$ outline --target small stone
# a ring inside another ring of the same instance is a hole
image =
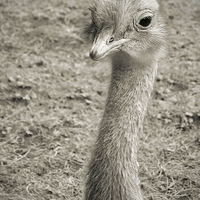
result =
[[[17,86],[20,87],[24,86],[24,83],[21,81],[17,81]]]
[[[32,99],[37,99],[37,94],[33,92],[31,96]]]
[[[185,115],[188,116],[192,117],[193,115],[194,114],[190,112],[186,112]]]
[[[24,100],[28,100],[29,102],[30,98],[30,97],[27,93],[23,98]]]
[[[18,80],[22,78],[21,75],[17,75],[16,78]]]
[[[188,121],[191,125],[193,123],[193,119],[191,118],[189,118]]]
[[[15,97],[18,98],[22,98],[21,94],[19,93],[15,93]]]
[[[171,92],[171,90],[167,88],[165,89],[165,93],[167,93],[167,94]]]
[[[161,119],[162,116],[159,112],[157,115],[157,119]]]
[[[10,76],[9,78],[8,76],[8,81],[11,82],[15,82],[15,79],[14,78]]]
[[[184,123],[183,123],[179,126],[182,128],[183,128],[187,125]]]
[[[162,81],[163,79],[163,75],[162,74],[158,74],[156,80],[158,81]]]
[[[165,118],[164,120],[165,124],[167,124],[171,122],[171,119],[169,119]]]
[[[59,132],[61,131],[55,130],[53,131],[53,135],[57,137],[60,136],[61,133]]]
[[[86,104],[89,105],[93,102],[92,101],[87,99],[85,99]]]

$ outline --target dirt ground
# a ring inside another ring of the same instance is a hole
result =
[[[103,112],[110,72],[110,67],[107,59],[97,62],[91,61],[89,57],[90,45],[86,44],[81,33],[90,16],[89,8],[90,0],[33,0],[0,0],[0,139],[0,199],[5,200],[15,199],[20,200],[40,200],[61,199],[78,200],[82,197],[87,164],[92,146],[98,131],[98,125]],[[144,124],[144,133],[139,136],[139,143],[138,158],[140,165],[140,173],[141,187],[146,200],[200,200],[200,194],[200,41],[200,0],[165,0],[163,2],[166,13],[168,33],[168,54],[160,63],[158,74],[156,78],[154,90]]]

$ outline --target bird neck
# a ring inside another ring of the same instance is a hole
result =
[[[117,130],[124,129],[121,133],[130,132],[130,137],[138,133],[142,126],[143,120],[146,112],[147,104],[153,89],[153,85],[155,77],[157,70],[157,62],[153,61],[147,63],[143,63],[135,60],[127,54],[122,52],[119,52],[113,56],[112,61],[112,72],[111,81],[108,93],[108,95],[103,119],[101,124],[104,128],[105,124]]]
[[[112,72],[111,81],[108,93],[107,101],[102,121],[101,120],[99,135],[97,141],[102,147],[105,154],[112,166],[112,177],[118,179],[112,183],[116,191],[115,195],[113,199],[133,199],[142,200],[142,197],[139,184],[137,154],[137,135],[142,132],[143,125],[143,120],[145,115],[148,102],[152,90],[157,68],[157,62],[147,64],[136,61],[128,55],[122,52],[121,52],[112,57]],[[117,198],[117,194],[123,195],[123,198]],[[107,170],[109,171],[109,165]]]
[[[143,63],[136,61],[126,54],[121,52],[114,55],[112,59],[112,72],[111,81],[104,114],[100,126],[99,132],[96,143],[89,166],[88,177],[86,185],[85,200],[135,200],[143,200],[140,188],[138,174],[137,151],[137,136],[142,130],[142,124],[146,110],[149,97],[153,87],[154,78],[156,73],[157,64],[152,62],[147,65]]]

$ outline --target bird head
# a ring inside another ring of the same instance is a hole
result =
[[[93,5],[90,9],[91,11],[92,23],[88,26],[87,31],[89,38],[93,43],[91,48],[90,57],[94,60],[98,60],[116,52],[122,51],[128,54],[134,58],[140,59],[141,60],[146,58],[144,57],[152,57],[155,52],[159,52],[164,43],[165,30],[163,25],[160,11],[159,6],[156,0],[94,0]]]

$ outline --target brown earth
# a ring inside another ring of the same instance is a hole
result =
[[[84,42],[81,31],[90,16],[88,8],[90,4],[89,0],[42,0],[31,0],[6,1],[0,0],[0,128],[0,199],[4,200],[11,199],[41,199],[63,199],[76,200],[81,199],[85,178],[85,171],[89,156],[98,128],[105,102],[107,86],[109,82],[110,68],[107,58],[100,62],[94,62],[89,59],[89,45]],[[145,198],[149,200],[189,200],[200,200],[200,68],[200,1],[167,0],[163,2],[166,12],[167,26],[169,30],[168,47],[168,55],[161,61],[155,84],[154,90],[144,125],[144,133],[139,136],[139,156],[141,185]]]

